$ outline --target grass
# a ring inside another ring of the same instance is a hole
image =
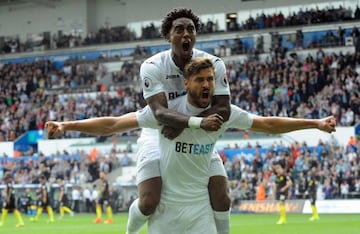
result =
[[[231,234],[245,234],[249,233],[254,234],[307,234],[311,233],[322,234],[356,234],[360,233],[360,215],[320,215],[321,220],[314,222],[308,221],[309,216],[300,214],[294,215],[288,213],[286,225],[275,225],[278,218],[278,214],[233,214],[231,217]],[[91,215],[83,214],[72,217],[66,217],[51,224],[47,223],[47,215],[43,214],[39,222],[34,223],[29,221],[29,217],[23,217],[25,221],[25,226],[21,228],[15,228],[16,221],[14,215],[9,215],[4,226],[0,228],[0,233],[13,234],[101,234],[124,234],[126,229],[127,214],[114,214],[114,224],[110,225],[100,224],[91,224],[95,216]],[[147,230],[143,229],[141,234],[145,234]]]

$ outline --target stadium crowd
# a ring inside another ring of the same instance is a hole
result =
[[[55,35],[51,38],[46,38],[34,41],[32,38],[25,42],[20,41],[18,36],[9,36],[5,38],[4,44],[0,51],[0,53],[7,53],[28,52],[36,50],[44,50],[62,48],[71,48],[81,46],[95,45],[122,42],[130,41],[156,39],[160,38],[159,28],[155,27],[152,22],[147,26],[143,27],[141,35],[137,38],[132,30],[124,26],[118,26],[110,27],[110,25],[101,28],[96,32],[90,32],[84,39],[79,35],[67,35],[65,34]],[[350,8],[346,9],[341,6],[337,7],[332,6],[321,9],[319,8],[301,9],[297,12],[294,12],[288,16],[284,16],[281,12],[265,15],[264,13],[258,14],[254,17],[250,15],[248,19],[240,23],[235,22],[229,25],[228,31],[244,31],[256,29],[290,27],[301,25],[305,25],[336,22],[343,21],[360,20],[360,9],[357,5],[355,10]],[[202,30],[200,33],[206,34],[219,32],[217,23],[209,19],[207,22],[202,22]]]
[[[138,83],[139,71],[139,61],[133,61],[125,62],[119,71],[112,73],[112,84],[108,88],[110,92],[101,83],[106,70],[100,62],[77,63],[73,61],[58,70],[51,61],[38,61],[38,62],[18,64],[4,64],[0,72],[0,141],[14,140],[28,130],[44,129],[44,123],[49,120],[76,120],[109,115],[116,116],[139,109],[143,104],[141,87]],[[320,48],[314,56],[310,54],[304,59],[293,54],[287,57],[280,53],[272,53],[264,62],[257,59],[249,59],[241,63],[237,61],[230,61],[226,62],[231,92],[232,103],[255,114],[310,118],[320,118],[331,114],[335,116],[340,126],[352,126],[360,120],[360,97],[358,91],[360,87],[360,76],[355,70],[356,65],[360,63],[359,54],[326,53]],[[66,133],[65,137],[80,137],[79,133]],[[86,93],[91,91],[100,91],[92,96]]]

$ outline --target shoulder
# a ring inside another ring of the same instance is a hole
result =
[[[221,58],[206,52],[198,49],[193,49],[194,58],[195,57],[206,57],[210,59],[214,64],[217,63],[223,63],[223,60]]]
[[[162,64],[164,64],[169,57],[170,51],[168,50],[156,54],[146,59],[141,65],[140,69],[147,69],[156,67],[156,68],[160,69]]]

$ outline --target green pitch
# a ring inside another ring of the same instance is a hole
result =
[[[360,215],[320,215],[320,220],[315,222],[308,221],[309,215],[287,215],[287,225],[277,225],[275,224],[278,219],[278,215],[274,214],[267,214],[263,215],[255,214],[233,214],[231,217],[231,234],[282,234],[308,234],[312,233],[321,234],[360,234]],[[25,226],[21,228],[15,228],[15,216],[9,215],[4,226],[0,228],[0,233],[13,234],[102,234],[125,234],[126,223],[127,219],[127,214],[114,214],[114,224],[110,225],[100,224],[92,224],[95,215],[76,215],[73,217],[66,217],[61,220],[57,220],[51,224],[47,223],[47,215],[43,214],[39,222],[34,223],[29,221],[29,217],[24,216]],[[145,228],[140,234],[146,234]]]

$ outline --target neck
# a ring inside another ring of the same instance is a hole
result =
[[[191,61],[191,58],[187,59],[183,59],[175,54],[175,52],[174,54],[173,51],[171,56],[173,61],[178,68],[182,71],[184,70],[185,65]]]

